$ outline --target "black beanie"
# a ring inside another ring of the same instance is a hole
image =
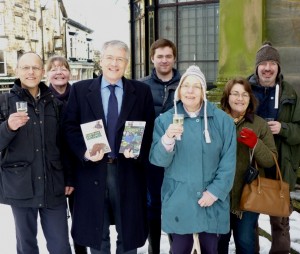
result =
[[[277,63],[279,68],[279,73],[280,71],[280,57],[278,52],[277,49],[274,48],[270,42],[265,42],[259,50],[257,51],[256,56],[256,71],[259,64],[264,61],[273,61]]]

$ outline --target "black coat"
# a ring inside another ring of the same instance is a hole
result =
[[[55,97],[44,83],[39,83],[40,93],[40,97],[36,102],[27,89],[20,88],[20,80],[16,80],[8,99],[8,106],[9,114],[16,112],[16,101],[27,101],[28,105],[28,114],[30,118],[26,125],[15,131],[8,130],[7,120],[2,121],[0,125],[0,136],[1,140],[0,144],[1,158],[0,183],[0,199],[2,203],[8,204],[20,207],[36,207],[34,208],[46,207],[50,208],[66,202],[64,191],[64,173],[61,161],[60,145],[60,117],[62,105]]]
[[[77,159],[75,187],[74,218],[73,216],[72,235],[76,243],[98,249],[100,249],[103,229],[103,219],[105,190],[106,186],[107,164],[107,155],[100,161],[96,163],[84,160],[84,156],[86,148],[80,128],[80,124],[102,119],[107,134],[105,119],[100,91],[100,87],[102,76],[95,79],[81,81],[72,85],[71,91],[64,120],[65,132],[68,142]],[[140,156],[136,159],[126,159],[123,154],[119,154],[117,166],[119,170],[119,186],[121,194],[120,200],[121,204],[121,218],[124,250],[127,251],[144,245],[148,234],[147,226],[146,203],[146,190],[145,161],[147,161],[152,138],[153,125],[154,119],[154,109],[152,95],[149,87],[141,82],[130,80],[122,78],[124,89],[121,111],[118,119],[116,140],[118,152],[120,145],[122,136],[126,120],[134,121],[146,121],[146,126]]]

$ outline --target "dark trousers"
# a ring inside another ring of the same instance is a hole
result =
[[[172,254],[190,254],[192,250],[193,246],[193,234],[187,234],[181,235],[172,233],[172,243],[171,247],[172,251]],[[201,232],[199,235],[200,246],[201,250],[201,254],[217,254],[218,252],[218,244],[219,236],[216,234]]]
[[[127,252],[123,252],[121,223],[120,204],[120,195],[118,181],[118,170],[116,164],[108,164],[107,172],[107,178],[106,183],[107,185],[105,202],[104,207],[105,205],[103,232],[102,242],[100,251],[92,248],[90,248],[91,254],[111,254],[110,250],[111,246],[110,241],[110,233],[109,229],[110,225],[115,223],[117,234],[118,232],[117,241],[117,247],[116,254],[136,254],[138,249],[135,249]]]
[[[73,239],[74,247],[75,254],[87,254],[87,247],[79,245],[80,244],[75,243],[75,242]],[[74,198],[74,191],[72,194],[68,196],[68,200],[70,212],[72,217],[73,217]]]
[[[148,249],[148,254],[160,254],[161,226],[161,188],[163,180],[164,174],[164,169],[151,164],[149,164],[149,168],[147,171],[147,180],[148,198],[147,202],[148,218],[148,225],[149,229],[148,242],[149,242]]]
[[[235,214],[230,213],[230,227],[231,229],[228,234],[221,235],[218,245],[218,254],[228,254],[228,248],[232,230],[233,234],[236,248],[236,254],[251,254],[255,253],[256,235],[256,227],[259,215],[258,213],[248,212],[243,212],[242,219],[238,218]]]
[[[66,204],[58,206],[54,208],[27,208],[11,206],[14,218],[16,231],[17,249],[17,254],[39,254],[37,239],[37,232],[38,224],[37,226],[38,215],[39,213],[41,225],[47,244],[47,248],[50,254],[71,254],[71,250],[69,242],[68,231],[67,219]]]

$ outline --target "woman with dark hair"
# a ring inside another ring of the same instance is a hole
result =
[[[230,193],[231,206],[230,209],[230,231],[226,234],[222,235],[219,241],[218,248],[218,253],[228,253],[228,247],[231,235],[233,233],[236,249],[236,253],[251,254],[255,253],[255,243],[256,235],[255,231],[258,220],[259,214],[253,212],[241,211],[240,206],[240,201],[245,179],[246,170],[250,164],[254,165],[256,163],[260,174],[264,174],[263,168],[274,166],[273,152],[277,154],[273,136],[266,121],[260,117],[254,114],[257,106],[257,102],[248,81],[243,78],[235,78],[228,81],[225,86],[221,100],[221,106],[223,110],[233,118],[236,126],[237,140],[237,153],[236,172],[233,187]]]

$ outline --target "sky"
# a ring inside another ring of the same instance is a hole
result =
[[[1,253],[6,254],[16,253],[16,247],[14,223],[12,214],[10,206],[0,204],[0,239]],[[290,217],[290,223],[291,245],[293,249],[300,253],[300,214],[294,211]],[[40,254],[48,254],[46,248],[46,244],[44,236],[43,236],[40,224],[39,223],[38,232],[38,241],[40,250]],[[271,244],[270,241],[263,237],[260,237],[260,254],[268,254],[270,249]],[[267,232],[270,233],[270,229],[269,216],[265,215],[260,215],[259,220],[259,226]],[[160,254],[169,254],[169,244],[167,236],[164,232],[162,232],[161,243],[161,247]],[[114,226],[111,226],[111,249],[111,253],[115,253],[115,249],[116,233]],[[138,249],[138,254],[147,254],[148,243],[146,242],[144,246]],[[231,239],[229,250],[229,254],[235,254],[235,249],[233,239]],[[68,219],[69,227],[71,226],[71,219]],[[71,235],[70,237],[70,242],[72,246]],[[72,247],[72,252],[74,254],[74,251]]]
[[[95,31],[92,35],[95,49],[101,49],[102,44],[106,41],[114,39],[118,39],[123,41],[129,44],[129,11],[128,0],[63,0],[64,4],[69,18],[70,18],[80,23]]]

